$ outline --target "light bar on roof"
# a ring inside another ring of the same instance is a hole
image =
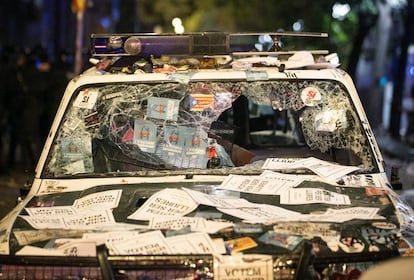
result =
[[[252,46],[251,41],[245,39],[248,36],[259,36],[265,34],[272,36],[288,36],[311,37],[327,37],[326,33],[287,32],[251,33],[253,32],[239,33],[209,32],[203,32],[201,33],[177,34],[150,34],[146,33],[128,34],[94,34],[91,36],[92,52],[92,56],[97,56],[101,57],[108,56],[140,56],[145,57],[167,55],[225,55],[236,52],[247,52],[252,50]]]
[[[157,56],[164,55],[198,55],[221,54],[229,54],[229,46],[228,35],[224,33],[214,32],[209,33],[200,33],[179,35],[173,34],[154,35],[142,34],[124,34],[102,35],[92,35],[92,56],[120,56],[137,55],[147,57],[151,55]]]

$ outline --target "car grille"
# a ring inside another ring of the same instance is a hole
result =
[[[0,274],[0,279],[5,279],[9,280],[14,279],[37,279],[41,280],[50,279],[138,279],[212,279],[213,263],[213,258],[210,256],[137,256],[107,256],[107,267],[95,258],[65,257],[11,257],[7,259],[1,259]]]
[[[106,280],[124,280],[128,279],[145,280],[167,279],[174,280],[203,280],[214,279],[214,269],[215,261],[213,255],[174,255],[152,256],[116,256],[108,255],[105,248],[97,248],[97,257],[69,257],[25,256],[0,256],[0,280],[10,280],[17,279],[34,280],[61,279],[82,280],[99,279]],[[334,276],[338,278],[331,279],[358,279],[355,276],[382,261],[397,256],[393,254],[378,254],[359,257],[352,254],[340,259],[324,258],[313,259],[308,248],[294,257],[273,257],[273,280],[291,280],[306,279],[311,275],[322,274],[329,279]],[[257,279],[253,277],[247,279]]]

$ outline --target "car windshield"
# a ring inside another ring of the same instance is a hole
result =
[[[75,92],[57,132],[43,172],[43,177],[86,176],[112,174],[138,174],[146,175],[179,173],[228,174],[238,171],[260,172],[264,161],[268,158],[301,158],[312,157],[345,165],[359,166],[364,172],[378,170],[365,133],[346,89],[341,83],[329,80],[295,80],[241,81],[201,81],[179,82],[175,81],[120,83],[84,86]]]

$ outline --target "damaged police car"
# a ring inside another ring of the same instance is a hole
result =
[[[411,255],[414,244],[413,212],[393,190],[385,171],[384,162],[352,81],[327,52],[317,51],[255,52],[252,45],[245,46],[243,38],[260,34],[196,33],[180,35],[121,34],[92,36],[93,66],[68,84],[39,162],[29,194],[0,223],[0,279],[307,279],[330,279],[335,276],[356,279],[368,269],[387,259]],[[270,33],[272,37],[286,34]]]

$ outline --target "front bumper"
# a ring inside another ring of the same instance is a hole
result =
[[[334,258],[316,257],[312,252],[312,244],[305,243],[290,255],[272,256],[272,264],[273,270],[270,277],[257,274],[257,270],[246,270],[241,274],[240,267],[237,275],[223,275],[217,268],[220,264],[219,258],[209,255],[174,255],[152,256],[141,255],[129,256],[113,256],[108,254],[104,245],[97,247],[97,257],[75,257],[17,256],[0,256],[0,279],[31,279],[35,280],[58,279],[101,279],[105,280],[122,279],[139,279],[143,280],[158,279],[177,279],[182,280],[187,279],[196,280],[219,279],[279,279],[288,280],[305,279],[316,274],[323,277],[322,279],[330,279],[334,276],[345,276],[352,274],[357,275],[383,261],[396,257],[400,255],[398,251],[391,251],[384,253],[345,254]],[[248,275],[250,272],[256,275]],[[334,278],[338,279],[349,279],[347,278]]]

